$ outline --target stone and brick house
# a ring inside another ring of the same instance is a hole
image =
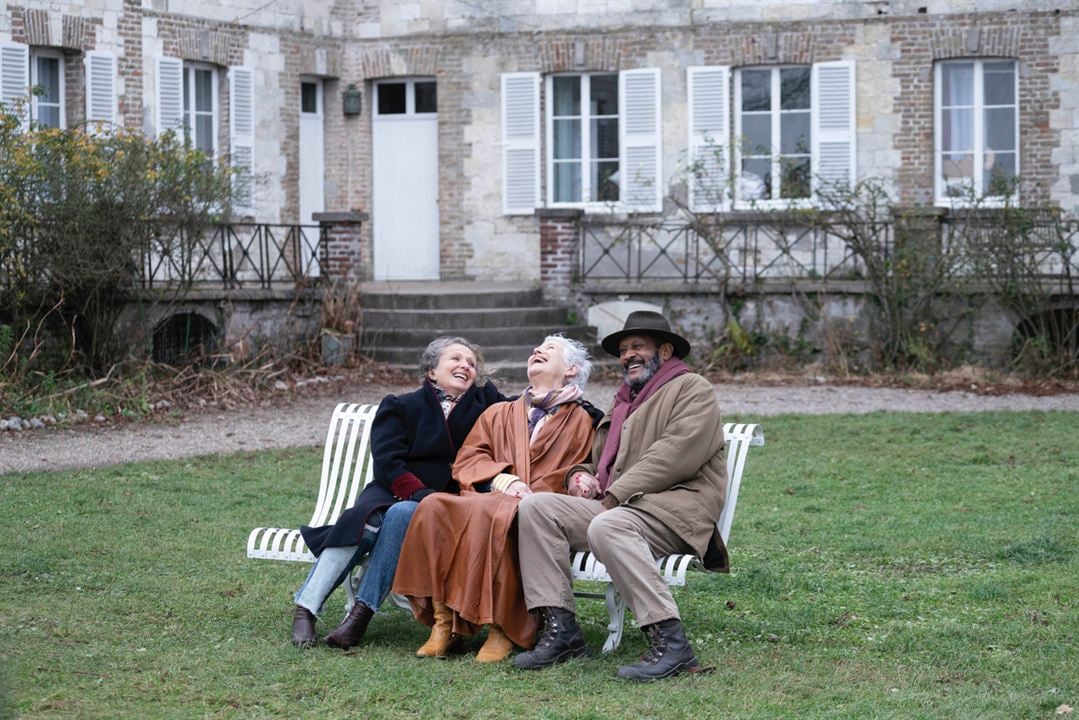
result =
[[[713,289],[704,281],[699,250],[672,250],[678,232],[634,246],[638,256],[619,260],[618,226],[672,227],[688,212],[724,213],[748,230],[793,204],[814,205],[821,185],[879,178],[897,203],[935,214],[969,198],[1014,193],[1019,203],[1073,210],[1079,206],[1079,10],[1073,2],[1036,0],[435,0],[0,0],[0,54],[3,100],[22,94],[29,83],[47,86],[31,107],[36,121],[59,124],[99,121],[155,133],[185,127],[196,144],[253,179],[238,212],[259,223],[323,223],[331,227],[321,272],[370,280],[467,280],[541,286],[546,296],[586,308],[625,295],[683,314],[685,330],[700,337],[716,322]],[[758,293],[747,302],[790,328],[798,324],[781,297]],[[983,321],[987,347],[1004,346],[1011,324]],[[767,267],[769,251],[754,244],[754,267]],[[744,272],[749,248],[737,251]],[[680,266],[664,275],[664,262]]]

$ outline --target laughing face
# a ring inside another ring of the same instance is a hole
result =
[[[445,391],[452,395],[460,395],[469,389],[476,380],[476,357],[470,349],[463,345],[454,343],[444,349],[435,368],[428,372],[429,379],[438,385]]]
[[[628,385],[635,390],[640,390],[654,375],[661,363],[669,359],[673,354],[673,347],[669,342],[658,345],[653,337],[642,335],[630,335],[621,339],[619,346],[619,359],[624,371],[624,378]]]
[[[527,362],[527,375],[534,390],[548,390],[561,387],[566,384],[567,379],[575,373],[575,368],[568,367],[566,363],[564,349],[560,343],[553,341],[547,341],[534,349]]]

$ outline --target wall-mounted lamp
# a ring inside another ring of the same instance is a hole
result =
[[[360,115],[362,111],[362,91],[357,88],[355,84],[349,84],[346,89],[342,92],[342,108],[343,114],[347,116],[356,115]]]

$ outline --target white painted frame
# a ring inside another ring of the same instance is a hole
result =
[[[934,62],[934,94],[933,98],[934,122],[934,195],[936,205],[946,207],[967,207],[970,203],[970,198],[946,196],[943,176],[942,119],[942,78],[943,66],[948,64],[973,63],[974,68],[973,109],[973,163],[974,195],[984,206],[1003,206],[1007,201],[1018,201],[1017,192],[1011,196],[983,196],[982,178],[986,151],[984,129],[984,67],[985,63],[1008,62],[1013,63],[1013,91],[1015,119],[1015,165],[1017,177],[1021,175],[1021,135],[1019,105],[1019,62],[1013,58],[991,57],[957,58]]]
[[[58,129],[66,129],[67,125],[66,114],[66,92],[65,59],[63,53],[57,50],[42,48],[31,48],[29,58],[30,86],[31,88],[40,84],[38,74],[37,62],[40,57],[57,60],[58,68],[59,102],[58,106],[60,123]],[[39,123],[39,110],[40,98],[36,95],[31,95],[31,118],[33,122]]]
[[[196,70],[211,71],[212,90],[211,88],[212,109],[209,113],[212,119],[212,149],[211,158],[216,160],[220,152],[220,143],[219,139],[220,129],[220,67],[207,63],[183,61],[183,85],[190,99],[190,107],[182,110],[184,121],[185,134],[190,140],[193,147],[197,147],[195,118],[197,113],[205,114],[205,111],[195,111],[195,84]]]

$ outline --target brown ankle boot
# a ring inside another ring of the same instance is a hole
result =
[[[315,633],[315,627],[316,617],[311,611],[304,607],[297,605],[296,607],[291,629],[291,642],[296,646],[302,648],[312,647],[315,643],[316,638]]]
[[[477,654],[476,663],[494,663],[503,661],[508,657],[514,647],[513,643],[499,626],[491,624],[488,629],[487,639]]]
[[[433,607],[435,621],[430,634],[428,641],[416,651],[416,657],[445,657],[451,644],[453,612],[444,604],[436,601]]]
[[[325,643],[332,647],[347,650],[358,644],[365,632],[370,621],[375,611],[368,607],[364,603],[357,601],[353,606],[344,620],[334,631],[325,637]]]

